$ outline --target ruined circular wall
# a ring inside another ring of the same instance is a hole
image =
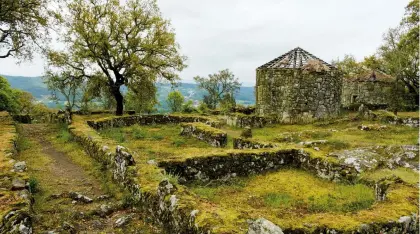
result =
[[[262,68],[257,69],[256,92],[256,113],[263,116],[276,115],[282,123],[298,123],[311,122],[315,120],[334,117],[339,115],[342,80],[337,71],[311,72],[298,69],[268,69]]]

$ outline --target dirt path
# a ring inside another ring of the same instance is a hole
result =
[[[33,224],[35,233],[46,233],[50,231],[57,233],[160,233],[157,229],[143,222],[141,214],[131,209],[124,208],[126,204],[120,201],[122,196],[118,189],[107,183],[107,178],[100,170],[99,165],[83,152],[80,146],[70,140],[67,132],[55,126],[42,124],[19,125],[21,139],[18,144],[21,150],[17,159],[27,163],[31,186],[37,190],[34,194],[34,217]],[[122,226],[118,224],[117,220],[123,222]]]

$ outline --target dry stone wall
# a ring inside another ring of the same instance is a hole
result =
[[[384,107],[388,105],[390,98],[390,94],[393,83],[389,82],[373,81],[359,81],[343,80],[343,90],[341,98],[341,102],[343,107],[348,107],[356,103],[361,103],[374,106],[379,106]]]
[[[166,233],[208,233],[207,229],[196,225],[195,220],[198,211],[193,210],[188,207],[179,208],[178,205],[180,202],[176,194],[177,188],[167,180],[162,180],[160,184],[156,187],[156,193],[144,191],[141,185],[138,181],[138,169],[135,161],[128,149],[121,146],[117,146],[114,151],[107,146],[102,144],[97,140],[70,127],[69,130],[75,140],[83,146],[88,155],[95,159],[107,167],[116,183],[131,193],[138,205],[152,221],[160,225]]]
[[[340,101],[342,86],[342,81],[341,77],[335,69],[330,71],[316,72],[306,72],[300,69],[287,69],[257,68],[256,93],[256,114],[263,116],[267,116],[274,115],[278,117],[280,122],[287,123],[294,123],[311,122],[315,120],[335,117],[339,114],[340,108]]]
[[[87,124],[91,127],[96,130],[104,129],[113,127],[117,127],[130,126],[136,124],[142,125],[163,124],[177,123],[192,122],[201,122],[217,128],[220,127],[220,123],[211,119],[199,116],[188,116],[166,115],[135,115],[131,116],[127,116],[106,118],[102,120],[96,121],[87,121]]]
[[[239,114],[237,113],[238,114],[233,114],[227,115],[222,117],[225,121],[227,125],[234,127],[245,128],[243,127],[261,128],[269,124],[273,124],[277,123],[277,118],[274,117],[250,115]]]
[[[214,128],[202,123],[182,123],[181,126],[181,135],[187,136],[191,136],[203,141],[204,141],[211,145],[215,147],[225,147],[227,144],[227,133],[218,129]]]
[[[0,217],[0,233],[22,233],[29,234],[33,232],[32,227],[32,220],[30,215],[32,203],[32,196],[29,190],[28,182],[27,180],[28,176],[26,172],[26,162],[18,162],[13,159],[17,151],[17,133],[11,116],[4,112],[0,112],[0,128],[2,132],[0,132],[0,141],[4,141],[6,148],[0,149],[0,197],[4,198],[0,200],[0,202],[6,202],[1,204]]]
[[[233,148],[236,149],[255,149],[270,148],[274,148],[275,146],[271,143],[266,143],[258,142],[254,140],[241,138],[233,138]]]
[[[358,174],[354,167],[332,162],[319,158],[313,158],[307,153],[301,150],[292,149],[290,150],[274,150],[263,152],[237,152],[205,157],[199,157],[188,159],[182,162],[166,161],[158,163],[163,168],[169,173],[180,176],[181,181],[190,182],[197,180],[202,181],[224,179],[239,176],[247,176],[255,174],[260,174],[269,171],[275,171],[283,167],[289,167],[300,168],[312,172],[322,178],[334,181],[341,181],[352,182],[356,180]]]

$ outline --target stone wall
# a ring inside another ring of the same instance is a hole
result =
[[[345,79],[343,82],[343,89],[341,97],[341,102],[342,106],[346,108],[351,106],[353,104],[361,103],[366,104],[372,106],[379,106],[383,107],[389,105],[390,93],[393,83],[388,82],[376,81],[351,81]]]
[[[215,147],[225,147],[227,144],[227,133],[218,129],[209,126],[205,124],[201,123],[197,122],[199,123],[182,123],[181,126],[181,135],[186,136],[191,136],[203,141],[204,141]]]
[[[336,70],[320,72],[306,72],[299,69],[273,69],[261,68],[256,71],[257,75],[256,84],[256,114],[263,116],[267,116],[274,115],[278,117],[280,122],[287,123],[298,123],[311,122],[315,120],[335,117],[339,114],[342,83],[342,79]]]
[[[289,167],[300,168],[312,172],[319,177],[334,181],[339,181],[354,182],[358,174],[354,167],[343,165],[319,158],[313,158],[307,153],[301,150],[290,149],[292,150],[273,150],[265,152],[242,152],[228,153],[221,155],[192,158],[182,162],[165,161],[159,163],[159,166],[165,169],[168,173],[180,176],[180,181],[191,182],[196,180],[203,181],[223,179],[239,176],[247,176],[255,174],[260,174],[269,171],[275,171],[283,167]]]
[[[273,124],[277,123],[277,118],[274,117],[250,115],[238,114],[229,114],[231,115],[226,115],[222,117],[226,122],[227,125],[234,127],[245,128],[243,127],[261,128],[269,124]]]
[[[220,123],[205,117],[197,116],[189,116],[167,115],[132,115],[134,116],[111,117],[96,121],[87,121],[88,125],[96,130],[98,130],[113,127],[117,127],[130,126],[136,124],[142,125],[163,124],[177,123],[190,122],[201,122],[217,128],[220,127]]]
[[[32,220],[30,215],[32,203],[32,196],[29,190],[28,181],[27,183],[28,176],[26,172],[26,162],[18,162],[13,159],[17,151],[17,133],[11,116],[4,112],[0,112],[0,144],[5,147],[0,149],[0,203],[2,201],[0,213],[0,233],[22,233],[29,234],[33,232],[32,227]]]
[[[144,191],[137,180],[138,176],[136,163],[129,150],[121,146],[117,146],[114,151],[107,146],[102,144],[91,137],[83,134],[72,128],[68,128],[76,141],[81,144],[89,156],[95,159],[108,168],[108,171],[112,174],[116,184],[123,187],[125,190],[129,191],[141,209],[149,218],[153,222],[160,225],[165,233],[188,233],[192,234],[199,233],[208,233],[208,228],[200,227],[194,221],[198,211],[190,209],[188,206],[178,207],[179,199],[176,192],[177,188],[167,180],[162,180],[156,188],[156,193]]]
[[[258,142],[253,140],[241,138],[233,138],[233,148],[236,149],[255,149],[270,148],[274,148],[274,145],[271,143],[266,143]]]

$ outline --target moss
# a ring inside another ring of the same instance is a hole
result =
[[[369,171],[362,174],[361,178],[362,180],[373,181],[378,181],[384,178],[386,178],[394,175],[395,176],[399,178],[404,182],[411,185],[416,186],[419,184],[419,173],[412,170],[413,169],[401,168],[402,167],[395,169],[392,170],[388,169],[381,169],[373,171]]]

